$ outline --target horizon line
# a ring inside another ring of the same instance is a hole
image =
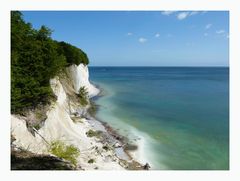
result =
[[[102,66],[94,65],[87,65],[90,67],[192,67],[199,68],[197,67],[201,68],[202,67],[202,68],[206,67],[204,68],[210,67],[215,68],[213,67],[217,68],[220,67],[218,68],[222,68],[226,67],[224,68],[229,68],[229,64],[228,66],[221,65],[217,66],[140,66],[136,65],[137,66],[133,65],[128,65],[130,66],[126,65],[127,66],[123,65],[124,66],[118,65],[100,65]]]

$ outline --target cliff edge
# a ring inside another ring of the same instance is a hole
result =
[[[89,75],[87,66],[80,64],[79,66],[75,65],[66,68],[65,74],[57,76],[50,80],[51,87],[56,97],[56,101],[53,101],[46,111],[46,118],[38,129],[34,127],[29,130],[28,123],[28,117],[17,115],[11,115],[11,135],[15,138],[11,145],[22,150],[28,151],[37,155],[46,155],[55,156],[51,150],[52,143],[64,143],[64,145],[70,145],[79,150],[80,154],[76,156],[76,167],[83,169],[108,169],[115,170],[122,169],[125,167],[120,165],[120,160],[116,155],[114,149],[106,143],[101,142],[101,138],[98,134],[106,132],[103,126],[99,125],[97,126],[99,130],[96,132],[96,124],[89,118],[87,118],[87,110],[90,105],[82,106],[78,100],[78,92],[81,87],[85,87],[89,97],[93,97],[99,93],[99,90],[89,82]]]

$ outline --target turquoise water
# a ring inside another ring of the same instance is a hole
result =
[[[92,81],[103,89],[104,96],[96,100],[100,108],[96,117],[108,123],[116,129],[122,134],[129,137],[131,141],[142,140],[141,154],[143,160],[149,162],[153,169],[229,169],[229,72],[228,68],[216,68],[152,67],[90,67],[90,76]]]

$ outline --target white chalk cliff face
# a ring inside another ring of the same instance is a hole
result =
[[[118,159],[113,151],[108,152],[102,148],[103,144],[95,139],[98,139],[94,137],[87,137],[86,133],[89,129],[93,129],[92,125],[84,118],[78,118],[81,119],[79,122],[74,122],[71,118],[72,115],[68,112],[70,111],[69,104],[67,95],[58,77],[54,77],[56,78],[50,80],[50,84],[52,89],[54,93],[57,97],[57,101],[53,103],[47,113],[47,118],[44,123],[44,124],[38,131],[38,133],[33,136],[28,130],[24,118],[15,115],[11,115],[11,134],[17,139],[12,143],[17,146],[28,150],[34,153],[43,153],[48,154],[48,143],[58,140],[64,141],[68,144],[72,144],[79,148],[80,152],[80,157],[78,158],[78,162],[83,169],[93,169],[97,167],[100,169],[124,169],[118,163]],[[85,86],[88,90],[91,96],[98,95],[99,90],[91,84],[88,79],[88,70],[87,66],[81,65],[77,66],[73,65],[67,68],[69,75],[71,75],[74,83],[75,90],[77,91],[81,86]],[[89,159],[94,159],[95,163],[91,164],[87,163]],[[79,109],[79,106],[74,107],[74,105],[71,109]],[[98,150],[95,150],[97,146]]]
[[[99,92],[99,90],[93,85],[89,82],[89,74],[88,67],[85,65],[82,64],[78,65],[72,65],[67,68],[67,72],[71,79],[72,79],[74,88],[76,93],[78,93],[79,89],[84,86],[85,87],[87,88],[89,94],[89,98],[90,97],[96,96]]]

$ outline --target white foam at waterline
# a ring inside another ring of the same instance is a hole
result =
[[[159,160],[159,155],[156,154],[154,150],[154,145],[157,144],[153,138],[152,138],[147,134],[128,124],[124,122],[120,119],[111,114],[111,110],[110,112],[106,111],[103,111],[99,116],[101,120],[105,121],[111,126],[118,131],[120,135],[124,135],[128,138],[130,142],[137,145],[138,149],[133,151],[129,151],[129,152],[133,158],[135,160],[142,164],[146,164],[146,163],[150,164],[152,170],[153,169],[164,169],[168,168],[166,166],[156,161]]]
[[[135,141],[135,143],[138,147],[139,148],[135,151],[130,152],[130,153],[134,159],[143,164],[147,163],[152,167],[149,169],[164,169],[168,168],[164,165],[156,161],[159,160],[159,155],[156,154],[153,147],[155,143],[155,142],[149,135],[145,133],[140,131],[133,127],[131,127],[130,130],[131,130],[131,134],[138,137],[137,141]]]

